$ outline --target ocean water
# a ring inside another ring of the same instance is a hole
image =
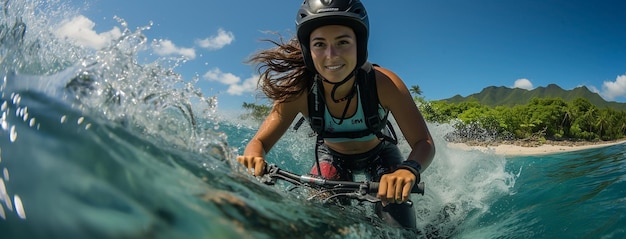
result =
[[[421,177],[426,184],[426,194],[411,196],[417,213],[418,231],[408,231],[387,226],[374,216],[369,205],[336,206],[307,200],[303,192],[287,191],[288,185],[267,186],[244,172],[235,160],[260,123],[241,119],[237,113],[219,109],[219,97],[203,95],[196,85],[197,79],[185,79],[175,71],[184,60],[169,59],[141,60],[147,40],[143,33],[150,28],[128,29],[123,19],[118,19],[124,34],[108,47],[98,51],[83,49],[55,37],[51,25],[77,11],[58,1],[3,1],[0,23],[0,171],[0,238],[626,238],[626,145],[622,144],[603,148],[541,156],[507,157],[479,151],[466,152],[447,147],[443,136],[453,129],[448,125],[429,124],[437,145],[437,154],[433,163]],[[297,132],[289,131],[268,155],[267,160],[293,172],[306,173],[313,162],[313,140],[304,128]],[[400,142],[403,152],[408,153],[406,142]]]

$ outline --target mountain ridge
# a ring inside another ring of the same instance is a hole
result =
[[[571,102],[577,98],[584,98],[597,107],[602,108],[608,107],[620,111],[626,111],[626,103],[621,103],[613,101],[606,101],[598,94],[591,91],[585,86],[577,87],[571,90],[565,90],[555,84],[550,84],[544,87],[539,87],[529,90],[518,88],[511,88],[503,86],[489,86],[484,88],[481,92],[468,95],[466,98],[458,94],[450,98],[440,100],[451,103],[459,103],[468,101],[475,99],[481,104],[493,107],[498,106],[507,106],[511,107],[517,105],[523,105],[529,103],[532,98],[560,98],[567,102]]]

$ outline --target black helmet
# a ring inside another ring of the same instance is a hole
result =
[[[310,35],[313,30],[321,26],[330,25],[343,25],[351,28],[355,33],[357,40],[357,68],[362,66],[367,60],[367,47],[369,27],[368,15],[362,3],[358,0],[305,0],[300,8],[296,17],[296,23],[297,37],[303,51],[305,65],[312,71],[316,71],[312,61],[309,47]]]

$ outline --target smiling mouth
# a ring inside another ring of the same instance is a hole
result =
[[[345,65],[343,64],[339,65],[335,65],[329,66],[324,67],[329,70],[337,70],[343,67]]]

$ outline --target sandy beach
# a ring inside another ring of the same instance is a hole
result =
[[[494,152],[496,154],[510,156],[540,155],[568,152],[582,150],[586,149],[597,148],[626,143],[626,139],[623,140],[606,142],[591,143],[580,145],[579,144],[559,145],[547,143],[539,146],[535,146],[527,147],[509,144],[502,144],[495,146],[473,146],[463,143],[450,143],[447,145],[451,148],[456,148],[466,150],[474,150]]]

